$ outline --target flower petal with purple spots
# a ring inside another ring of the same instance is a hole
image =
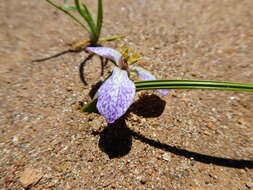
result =
[[[99,56],[107,58],[113,61],[118,65],[120,64],[121,58],[122,57],[121,53],[111,48],[105,47],[87,47],[86,50],[91,53],[93,53]]]
[[[146,70],[141,67],[137,66],[134,66],[130,68],[134,71],[135,71],[141,80],[156,80],[156,77],[150,73],[150,72]],[[168,90],[164,90],[158,89],[157,91],[161,94],[165,96],[169,94],[169,91]]]
[[[111,76],[105,81],[99,89],[98,92],[98,97],[97,108],[100,114],[104,116],[106,119],[108,123],[112,123],[119,118],[125,113],[132,103],[134,99],[135,93],[136,91],[134,83],[128,78],[128,73],[124,70],[122,70],[117,67],[115,67],[113,72]]]

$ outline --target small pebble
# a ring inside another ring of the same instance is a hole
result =
[[[246,183],[246,186],[249,188],[253,188],[253,181],[250,181]]]
[[[43,176],[39,174],[34,170],[36,169],[30,168],[26,168],[23,173],[22,172],[19,180],[22,184],[24,188],[28,188],[30,186],[37,184],[42,177]]]
[[[168,161],[168,162],[171,161],[171,156],[168,154],[166,153],[162,155],[162,159]]]

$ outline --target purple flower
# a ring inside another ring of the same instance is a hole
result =
[[[114,62],[117,66],[114,69],[112,74],[101,86],[98,90],[96,97],[98,98],[97,105],[98,112],[105,117],[108,123],[112,123],[126,113],[127,110],[133,102],[136,91],[134,83],[130,80],[128,76],[129,68],[127,62],[119,52],[111,48],[103,47],[87,47],[86,50],[91,53],[95,54],[99,56],[107,58]],[[130,67],[130,72],[135,72],[143,80],[155,80],[156,78],[150,73],[144,69],[136,66]],[[165,90],[159,90],[160,94],[166,95],[169,93]]]
[[[100,114],[104,116],[107,120],[108,123],[113,123],[113,122],[124,114],[133,102],[135,94],[135,85],[128,77],[128,72],[117,67],[115,67],[112,74],[102,85],[99,89],[98,92],[98,97],[97,108]]]

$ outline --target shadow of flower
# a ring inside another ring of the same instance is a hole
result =
[[[129,111],[134,113],[139,116],[142,116],[147,118],[154,117],[159,117],[163,112],[166,104],[167,103],[158,96],[154,94],[149,95],[145,94],[146,95],[141,96],[139,100],[132,104],[132,105],[129,110]]]
[[[93,99],[99,88],[102,84],[103,82],[102,81],[98,81],[96,84],[92,85],[91,89],[89,93],[90,98]]]
[[[99,143],[99,148],[108,155],[110,159],[123,157],[130,152],[132,145],[132,138],[138,140],[155,148],[163,150],[172,153],[176,155],[195,160],[202,163],[218,165],[219,166],[235,168],[244,168],[253,169],[253,160],[242,160],[226,158],[207,155],[195,152],[182,149],[159,142],[148,138],[132,130],[127,127],[124,119],[119,119],[112,125],[107,126],[102,132],[92,133],[100,136]]]
[[[114,158],[118,158],[128,154],[131,149],[132,143],[132,139],[131,130],[127,127],[124,119],[119,119],[114,123],[110,125],[109,125],[99,134],[100,136],[99,145],[100,149],[108,155],[110,159]]]

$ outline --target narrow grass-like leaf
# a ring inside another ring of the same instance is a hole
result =
[[[87,15],[87,17],[93,30],[94,30],[94,42],[95,44],[98,40],[99,36],[98,37],[98,32],[97,27],[95,23],[92,15],[87,7],[83,2],[82,5],[84,9],[84,13],[88,14]]]
[[[213,90],[218,90],[239,91],[244,91],[253,92],[253,84],[234,83],[230,82],[213,81],[197,80],[154,80],[150,81],[141,81],[135,82],[136,88],[138,91],[141,90],[165,89],[194,89]]]
[[[56,8],[60,10],[65,13],[65,14],[69,16],[75,21],[79,24],[90,34],[91,34],[91,32],[88,28],[88,27],[84,25],[81,21],[74,16],[65,9],[62,7],[58,5],[57,5],[50,0],[46,0],[47,2]]]
[[[99,44],[100,43],[108,41],[113,41],[125,38],[125,36],[121,35],[117,35],[119,36],[115,36],[103,38],[99,40]]]
[[[96,27],[92,18],[92,16],[90,19],[89,14],[87,11],[87,10],[81,8],[80,3],[80,1],[79,0],[75,0],[75,5],[77,9],[77,10],[79,13],[87,23],[88,24],[91,31],[91,39],[92,43],[97,43],[95,42],[96,40]]]
[[[77,11],[77,8],[73,5],[64,5],[64,8],[69,11]]]
[[[98,39],[100,35],[103,22],[103,4],[102,0],[98,0],[98,4],[97,17],[97,33]]]
[[[182,89],[201,90],[215,90],[232,91],[249,92],[253,92],[253,84],[236,83],[228,82],[215,81],[195,80],[153,80],[149,81],[139,81],[135,82],[136,90],[136,91],[147,90],[168,89]],[[86,112],[93,112],[95,106],[94,102],[94,98],[91,103],[82,108],[81,111]]]

